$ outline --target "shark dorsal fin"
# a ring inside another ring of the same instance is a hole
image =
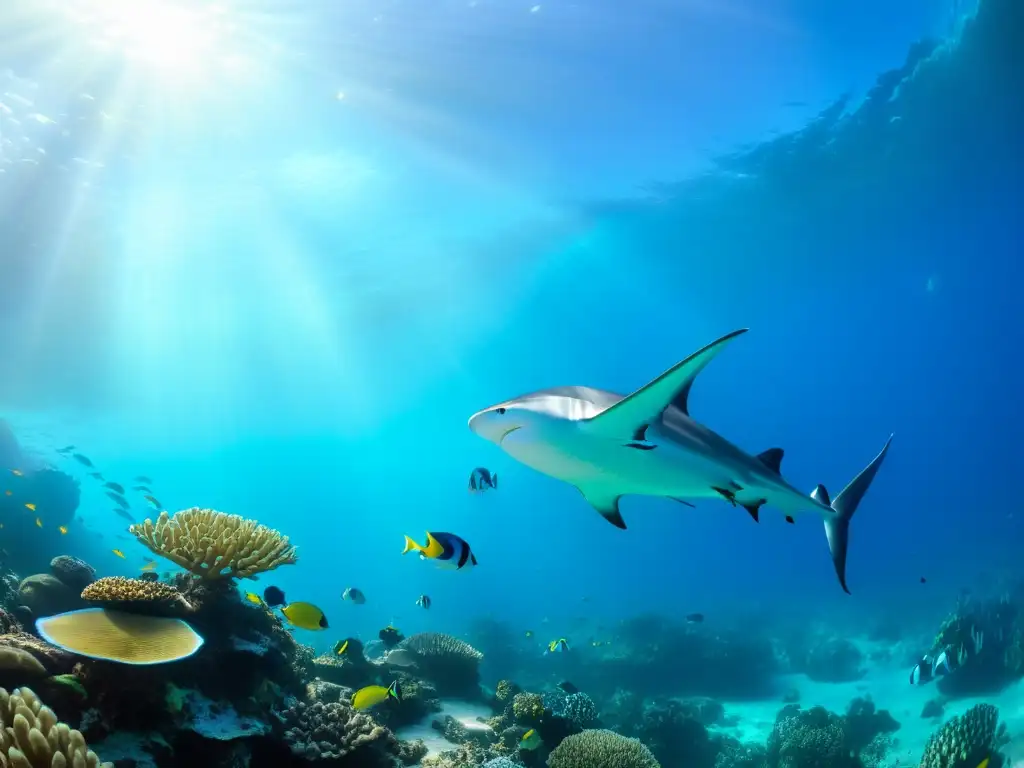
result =
[[[627,437],[640,433],[649,424],[657,420],[666,408],[673,406],[688,414],[688,394],[695,378],[730,341],[745,333],[747,329],[741,329],[727,334],[691,355],[643,387],[624,398],[594,417],[582,422],[587,430],[608,436]]]
[[[783,448],[770,448],[757,455],[757,458],[769,469],[776,473],[781,475],[781,464],[784,454]]]

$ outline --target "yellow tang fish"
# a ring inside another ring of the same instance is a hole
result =
[[[339,656],[343,655],[349,647],[349,639],[335,643],[334,649],[334,653]]]
[[[59,532],[63,535],[65,535],[69,532],[67,527],[62,525],[58,527]]]
[[[365,710],[373,707],[389,698],[393,698],[400,702],[402,701],[402,694],[400,684],[395,680],[391,685],[386,688],[378,685],[373,685],[362,688],[353,695],[352,700],[352,705],[355,710]]]
[[[329,628],[327,619],[322,610],[310,603],[304,602],[293,602],[281,608],[282,613],[293,626],[313,631],[321,630]]]
[[[25,507],[31,511],[36,511],[37,507],[34,503],[27,503],[26,502]]]
[[[126,557],[124,553],[121,550],[117,549],[112,549],[111,552],[120,558],[125,559]]]
[[[37,527],[42,528],[43,524],[40,518],[38,516],[35,520],[35,523]]]
[[[534,729],[530,729],[523,736],[520,741],[520,748],[528,751],[536,749],[542,745],[542,740],[539,734]]]
[[[262,601],[259,596],[251,592],[245,592],[244,597],[247,601],[255,605],[261,605]]]

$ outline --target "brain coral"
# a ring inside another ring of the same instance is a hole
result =
[[[567,737],[552,751],[548,759],[548,768],[660,768],[660,765],[649,749],[636,739],[627,738],[608,730],[587,730]]]
[[[93,582],[96,576],[95,569],[81,559],[67,555],[61,555],[52,559],[50,563],[51,574],[71,588],[80,591]]]
[[[175,513],[172,517],[163,511],[155,524],[149,519],[129,527],[129,531],[144,545],[157,554],[163,556],[203,579],[212,580],[235,577],[250,578],[259,573],[275,569],[282,565],[295,563],[297,559],[295,547],[289,544],[288,537],[255,521],[209,509],[192,508]]]
[[[0,687],[0,765],[24,768],[113,768],[113,763],[100,763],[96,754],[88,749],[81,733],[60,722],[52,710],[42,704],[34,692],[27,688],[16,689],[11,693]]]

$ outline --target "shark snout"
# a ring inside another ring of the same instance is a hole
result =
[[[522,424],[515,423],[506,413],[504,408],[493,408],[475,413],[469,420],[468,425],[473,432],[487,440],[499,445],[506,435],[520,428]]]

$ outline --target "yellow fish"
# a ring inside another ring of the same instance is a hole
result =
[[[40,518],[38,516],[35,520],[35,523],[37,527],[42,528],[43,524]]]
[[[245,600],[255,605],[261,605],[262,601],[259,596],[251,592],[245,592],[244,595]]]
[[[978,768],[987,768],[990,760],[991,759],[987,757],[979,764]]]
[[[534,750],[541,746],[542,740],[539,734],[534,729],[530,729],[523,736],[520,741],[520,748],[526,750]]]
[[[313,631],[323,630],[329,627],[327,619],[322,610],[310,603],[304,602],[293,602],[281,608],[282,613],[293,626]]]
[[[401,688],[398,681],[394,681],[390,686],[386,687],[375,685],[368,686],[361,689],[354,694],[352,698],[352,705],[354,709],[359,710],[368,709],[390,698],[393,698],[400,702],[402,698]]]
[[[347,639],[343,641],[339,641],[334,647],[334,653],[339,656],[343,655],[349,647],[349,641]]]
[[[155,570],[158,564],[154,561],[149,561],[141,567],[141,571],[148,571]]]
[[[22,477],[23,476],[23,472],[21,470],[17,469],[13,469],[11,470],[10,470],[12,474],[18,477]]]
[[[125,559],[126,557],[124,553],[121,550],[117,549],[112,549],[111,552],[120,558]]]
[[[564,652],[569,650],[569,646],[565,638],[559,638],[559,639],[552,641],[548,644],[549,653]]]
[[[25,507],[31,511],[36,511],[37,506],[33,503],[27,503],[26,502]]]
[[[59,526],[58,530],[62,535],[66,535],[68,533],[68,529],[67,527],[62,525],[63,526]]]

